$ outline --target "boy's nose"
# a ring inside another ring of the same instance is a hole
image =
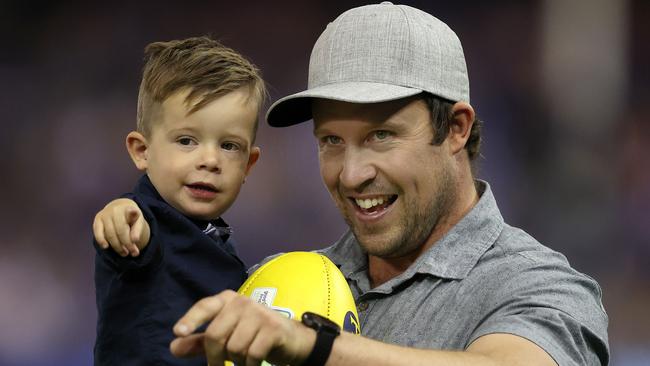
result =
[[[199,160],[197,168],[200,170],[207,170],[213,172],[220,172],[220,161],[219,156],[218,149],[206,148],[202,153]]]

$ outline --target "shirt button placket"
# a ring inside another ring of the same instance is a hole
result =
[[[368,308],[369,305],[367,301],[363,301],[358,304],[357,308],[359,312],[365,312]]]

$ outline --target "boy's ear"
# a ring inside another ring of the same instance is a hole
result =
[[[148,165],[147,156],[148,141],[142,134],[136,131],[132,131],[127,135],[126,140],[126,147],[129,154],[134,163],[139,170],[146,170]]]
[[[472,107],[469,103],[460,101],[454,104],[452,108],[452,117],[450,123],[450,132],[447,138],[449,142],[452,153],[455,154],[463,150],[469,138],[471,130],[475,117],[475,113]]]
[[[245,171],[245,174],[244,179],[249,174],[251,169],[255,164],[258,160],[261,154],[261,151],[259,147],[255,146],[253,146],[250,153]]]

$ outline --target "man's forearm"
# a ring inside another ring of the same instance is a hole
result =
[[[433,366],[437,365],[454,366],[468,365],[472,366],[537,365],[557,365],[550,356],[540,348],[528,340],[513,335],[503,334],[488,335],[480,338],[464,351],[445,351],[418,349],[388,344],[343,332],[336,340],[327,364],[329,366],[384,365],[422,365]]]

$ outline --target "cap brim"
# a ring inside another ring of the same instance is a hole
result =
[[[304,122],[312,119],[312,110],[311,101],[315,98],[327,99],[346,102],[357,103],[376,103],[390,101],[415,95],[421,93],[423,90],[381,83],[363,82],[346,82],[325,85],[284,97],[273,103],[267,112],[266,118],[269,125],[275,127],[285,127]]]

